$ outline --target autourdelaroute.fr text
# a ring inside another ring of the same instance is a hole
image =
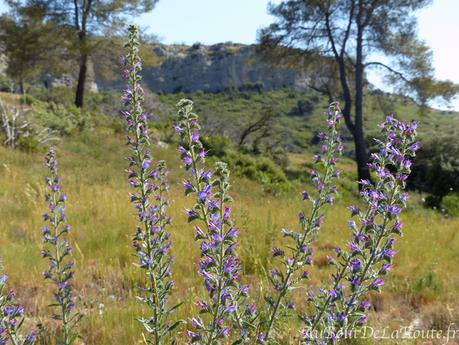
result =
[[[441,344],[444,345],[449,344],[451,340],[459,338],[459,325],[450,324],[447,329],[442,330],[432,329],[414,329],[410,326],[403,326],[397,329],[393,329],[389,326],[382,328],[378,328],[367,326],[354,329],[346,329],[333,336],[329,331],[325,330],[320,331],[316,330],[309,332],[306,328],[303,332],[303,336],[305,340],[309,339],[310,341],[325,340],[333,337],[337,339],[359,339],[372,338],[376,340],[394,340],[392,339],[409,340],[415,339],[424,340],[441,340]],[[308,344],[308,341],[303,341],[299,344]]]

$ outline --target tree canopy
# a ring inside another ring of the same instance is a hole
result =
[[[64,0],[6,0],[6,2],[13,10],[20,11],[25,11],[28,9],[38,9],[42,12],[46,22],[60,29],[65,30],[69,33],[70,41],[70,47],[78,56],[78,79],[75,97],[75,106],[82,107],[84,103],[84,94],[89,57],[99,48],[103,40],[97,39],[92,39],[96,36],[114,35],[121,29],[125,28],[126,23],[129,21],[129,17],[151,11],[159,0],[74,0],[70,1]]]
[[[270,4],[269,12],[276,17],[275,22],[260,31],[259,39],[263,50],[275,49],[282,47],[294,48],[292,52],[315,56],[328,57],[334,61],[339,80],[339,91],[334,97],[343,100],[344,105],[342,109],[346,125],[354,138],[359,179],[371,179],[367,166],[368,154],[363,134],[363,94],[365,83],[365,73],[373,67],[385,71],[386,80],[406,94],[412,95],[423,105],[433,98],[442,98],[448,102],[459,90],[452,82],[435,80],[431,51],[417,35],[417,21],[414,12],[430,4],[431,0],[289,0],[276,4]]]
[[[64,40],[61,30],[55,30],[54,26],[44,20],[44,12],[39,8],[23,8],[12,15],[8,14],[3,14],[0,18],[0,40],[2,48],[2,52],[7,58],[8,62],[7,73],[19,86],[21,93],[25,93],[25,83],[38,77],[48,74],[61,72],[65,69],[62,57]]]

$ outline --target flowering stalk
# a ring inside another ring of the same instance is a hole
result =
[[[314,305],[316,312],[312,317],[303,317],[307,327],[303,333],[304,344],[318,343],[318,339],[314,338],[315,331],[323,331],[327,337],[320,344],[334,344],[344,331],[363,324],[367,319],[365,312],[371,305],[366,301],[362,301],[362,297],[370,290],[379,290],[384,283],[383,277],[392,267],[392,260],[395,254],[394,247],[394,235],[401,235],[402,223],[399,218],[400,211],[406,206],[407,193],[403,192],[410,170],[411,164],[410,157],[414,157],[419,145],[416,141],[416,122],[407,123],[401,122],[389,115],[385,122],[380,125],[385,141],[376,140],[380,152],[372,154],[372,161],[369,165],[370,169],[375,173],[377,181],[375,187],[367,180],[359,181],[363,187],[361,194],[367,205],[364,213],[354,206],[350,206],[351,216],[358,216],[360,224],[357,228],[356,222],[352,219],[347,222],[352,232],[352,239],[346,251],[337,248],[337,261],[333,261],[337,268],[337,272],[333,276],[333,287],[328,290],[323,290],[316,296],[311,296],[310,300]]]
[[[49,170],[49,175],[45,179],[47,185],[50,189],[44,198],[48,204],[48,213],[42,215],[47,225],[42,227],[43,236],[45,247],[41,252],[43,257],[49,260],[49,269],[43,273],[44,277],[52,281],[56,288],[54,295],[55,303],[49,306],[55,307],[59,310],[52,315],[53,319],[61,321],[61,336],[60,343],[64,345],[71,345],[79,335],[75,330],[76,325],[81,319],[82,315],[78,312],[74,312],[74,301],[73,288],[71,281],[74,274],[73,268],[75,264],[71,257],[72,248],[66,238],[71,226],[66,223],[65,209],[66,195],[61,192],[60,179],[58,175],[57,162],[56,156],[54,148],[50,148],[45,157],[46,165]]]
[[[208,314],[208,323],[199,317],[192,318],[194,331],[189,330],[190,343],[210,345],[219,344],[230,335],[229,320],[240,331],[239,338],[236,343],[247,340],[256,314],[255,306],[246,304],[248,293],[248,286],[239,284],[240,270],[240,264],[236,252],[238,229],[234,227],[233,223],[230,218],[230,209],[228,205],[232,200],[228,193],[230,187],[229,178],[229,171],[225,163],[217,162],[214,171],[206,170],[200,167],[205,160],[206,153],[200,140],[200,128],[197,115],[192,112],[193,103],[189,100],[181,100],[178,104],[179,121],[174,128],[183,142],[179,149],[184,166],[190,173],[190,179],[183,182],[186,195],[194,193],[196,197],[196,203],[192,209],[186,210],[189,222],[200,221],[204,231],[199,225],[195,226],[196,233],[195,240],[200,241],[201,257],[199,264],[199,274],[203,277],[205,288],[209,295],[207,300],[197,302],[201,314]]]
[[[151,336],[147,344],[161,345],[172,339],[171,331],[179,325],[180,321],[170,322],[169,318],[172,313],[179,305],[168,307],[168,298],[174,285],[171,273],[170,236],[165,228],[171,223],[171,219],[166,213],[166,209],[169,202],[168,197],[167,169],[165,161],[160,161],[154,168],[150,151],[150,144],[148,124],[148,114],[143,111],[143,99],[144,93],[140,83],[141,60],[138,54],[139,38],[138,29],[134,26],[129,26],[129,40],[126,46],[128,52],[124,62],[123,75],[128,82],[129,88],[124,91],[123,101],[128,110],[122,112],[127,123],[128,135],[127,142],[131,150],[131,154],[127,159],[129,163],[128,176],[129,184],[135,190],[129,196],[137,212],[137,220],[139,224],[133,238],[133,243],[139,261],[137,266],[146,272],[146,284],[140,287],[142,295],[137,297],[139,301],[146,304],[151,312],[151,316],[139,320]]]
[[[281,308],[294,308],[291,302],[284,303],[290,290],[303,280],[309,278],[309,272],[304,268],[312,262],[312,244],[323,220],[322,208],[333,203],[336,187],[332,185],[334,177],[339,177],[339,172],[335,165],[337,160],[336,154],[341,153],[343,148],[338,131],[338,127],[341,116],[339,106],[335,103],[330,105],[330,109],[327,113],[327,132],[318,134],[321,141],[321,154],[314,157],[315,164],[323,166],[323,173],[316,170],[311,171],[312,181],[318,193],[315,199],[306,192],[301,193],[303,200],[309,200],[312,206],[308,216],[303,212],[299,213],[300,232],[282,229],[283,236],[292,238],[295,244],[287,249],[272,248],[273,257],[279,258],[283,267],[282,271],[276,268],[272,269],[269,276],[272,285],[275,292],[274,296],[269,296],[265,298],[268,303],[269,315],[265,333],[258,334],[258,341],[262,343],[269,340],[275,321],[279,314]]]
[[[7,275],[3,273],[0,277],[0,345],[4,345],[8,344],[15,345],[31,345],[35,344],[36,338],[35,332],[31,332],[24,338],[21,334],[20,329],[24,320],[24,308],[14,302],[15,291],[10,291],[6,292],[6,287]]]

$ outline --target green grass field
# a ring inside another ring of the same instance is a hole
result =
[[[132,264],[135,260],[131,239],[135,226],[134,213],[128,199],[128,188],[125,174],[127,149],[124,143],[124,137],[111,120],[101,117],[95,123],[94,129],[66,137],[58,143],[58,156],[63,188],[68,195],[67,214],[73,229],[71,234],[77,266],[75,283],[79,298],[78,305],[85,315],[81,325],[82,345],[143,344],[140,324],[134,319],[142,315],[142,309],[136,301],[133,287],[143,274]],[[459,321],[458,303],[459,285],[459,219],[446,217],[434,211],[423,208],[420,194],[411,193],[408,209],[404,212],[405,236],[397,241],[395,267],[382,293],[370,296],[377,310],[370,314],[370,325],[381,327],[390,326],[396,328],[421,320],[425,328],[446,329],[450,323]],[[40,256],[42,215],[45,211],[43,179],[46,173],[41,152],[26,153],[0,147],[0,256],[13,288],[17,290],[19,299],[26,307],[31,319],[28,323],[43,322],[53,328],[53,322],[47,318],[51,287],[43,282],[41,275],[47,264]],[[275,195],[265,193],[262,185],[241,177],[233,177],[233,189],[235,221],[240,229],[240,250],[245,279],[253,285],[252,294],[260,299],[268,285],[263,273],[270,265],[270,248],[281,240],[280,233],[282,227],[297,227],[296,214],[306,206],[299,198],[299,192],[310,187],[294,181],[292,190]],[[186,222],[183,210],[194,202],[182,194],[181,182],[185,175],[177,156],[174,146],[166,148],[154,148],[154,157],[167,160],[170,170],[171,196],[172,202],[169,211],[174,220],[171,229],[175,262],[172,268],[177,287],[172,298],[185,302],[176,317],[186,318],[195,311],[194,302],[203,292],[202,284],[197,272],[198,249],[193,240],[193,229]],[[313,287],[326,282],[332,270],[327,264],[326,255],[331,254],[335,245],[345,245],[351,236],[345,223],[349,216],[346,208],[349,204],[358,203],[356,187],[352,180],[354,165],[349,159],[343,158],[340,164],[345,173],[340,185],[340,193],[336,206],[328,210],[324,226],[316,244],[315,262],[310,283]],[[295,331],[300,325],[293,315],[278,324],[283,344],[295,344]],[[311,154],[306,152],[290,155],[290,168],[302,171]],[[305,289],[295,294],[294,299],[298,305],[305,305]],[[401,344],[400,340],[384,340],[383,344]],[[353,344],[374,344],[359,340],[349,342]],[[420,340],[411,340],[406,344],[421,344]]]

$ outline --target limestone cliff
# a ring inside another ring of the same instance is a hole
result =
[[[244,45],[229,43],[222,43],[209,46],[198,44],[191,46],[158,45],[153,50],[161,62],[157,66],[144,69],[143,74],[144,83],[151,91],[164,93],[201,91],[216,92],[233,88],[239,89],[252,88],[258,88],[266,90],[290,87],[303,89],[306,85],[306,75],[290,69],[277,68],[262,61],[255,53],[255,46]],[[108,81],[97,78],[97,85],[100,90],[119,89],[123,86],[122,80]]]

